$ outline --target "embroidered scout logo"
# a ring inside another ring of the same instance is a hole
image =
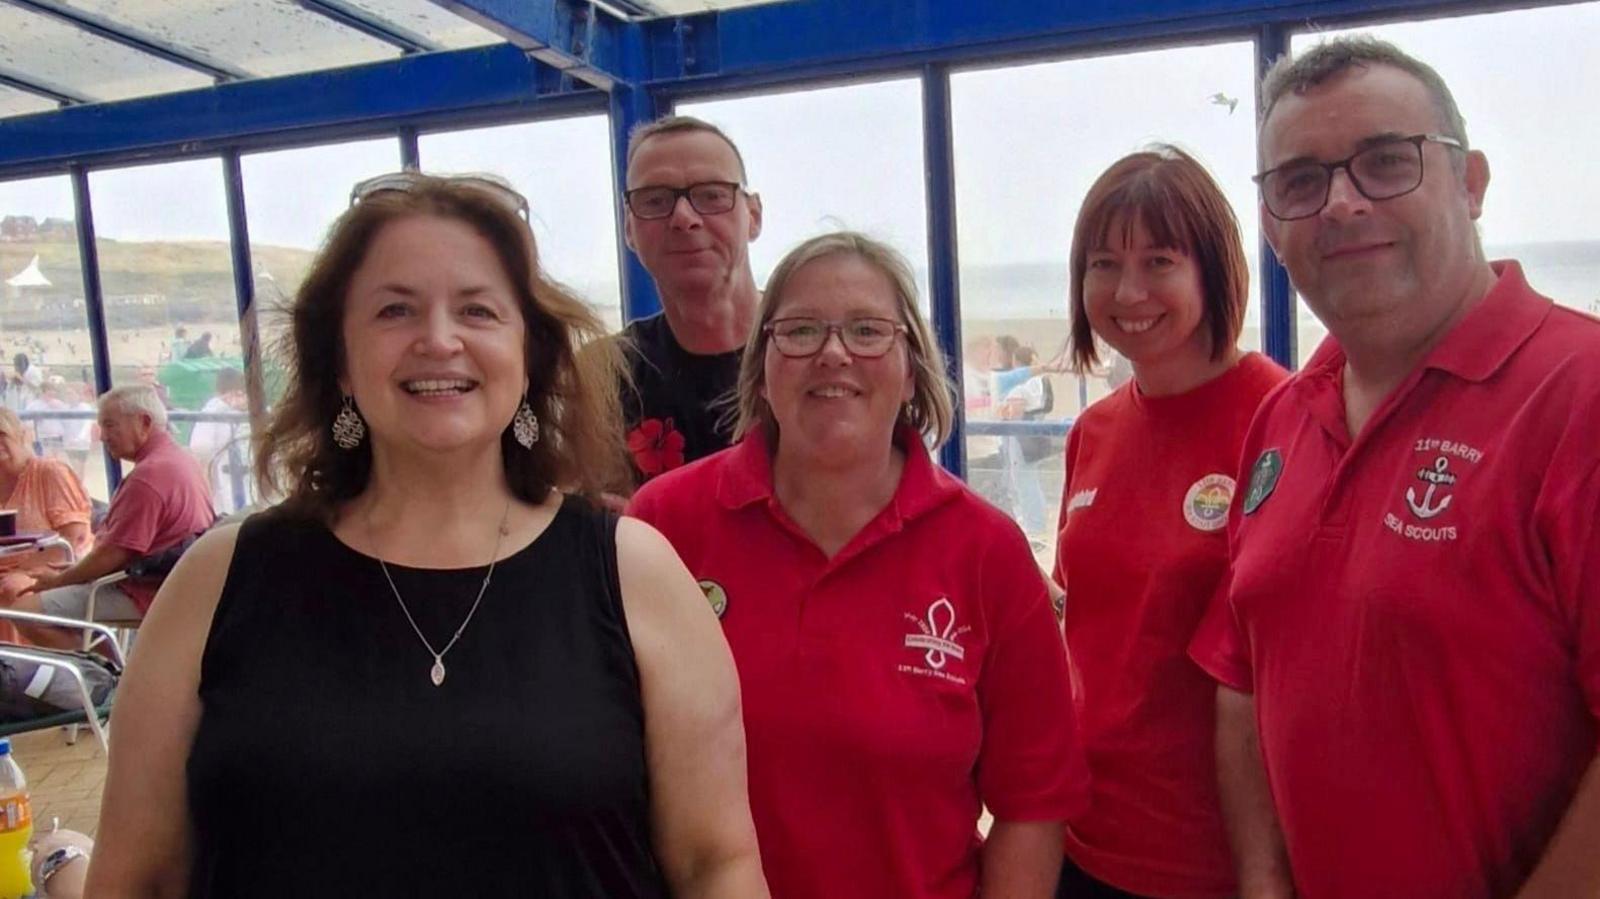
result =
[[[1446,488],[1451,487],[1457,482],[1457,477],[1449,471],[1449,459],[1444,456],[1438,456],[1431,467],[1420,469],[1416,474],[1416,478],[1427,485],[1419,502],[1416,486],[1408,487],[1405,495],[1406,503],[1413,515],[1422,520],[1428,520],[1440,514],[1448,508],[1452,500],[1452,495],[1446,494],[1435,500],[1435,494],[1442,487]]]
[[[1404,469],[1404,511],[1390,511],[1383,514],[1383,525],[1396,535],[1418,542],[1441,543],[1458,540],[1459,531],[1452,519],[1459,518],[1459,514],[1441,518],[1453,505],[1460,482],[1486,457],[1483,450],[1456,439],[1425,437],[1416,440],[1411,451],[1414,455],[1407,465],[1417,465],[1420,461],[1420,467]]]
[[[910,613],[904,613],[904,618],[913,625],[914,631],[904,636],[903,647],[923,651],[914,663],[901,663],[896,666],[899,673],[942,680],[960,686],[968,685],[967,678],[949,665],[950,659],[964,660],[966,648],[961,644],[961,638],[972,629],[968,626],[958,626],[954,607],[948,598],[942,597],[930,604],[924,617],[920,618]]]
[[[1243,513],[1247,515],[1254,513],[1273,492],[1283,469],[1283,460],[1279,450],[1275,448],[1263,451],[1253,465],[1243,507]]]
[[[699,580],[698,584],[710,606],[719,619],[723,618],[728,605],[728,598],[724,588],[713,580]]]
[[[1236,483],[1232,478],[1216,472],[1201,478],[1191,485],[1183,501],[1182,512],[1188,524],[1198,530],[1205,532],[1217,531],[1225,526],[1229,508],[1235,492]]]

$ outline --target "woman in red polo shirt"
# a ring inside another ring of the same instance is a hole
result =
[[[1098,364],[1097,338],[1131,361],[1133,379],[1085,411],[1069,433],[1055,579],[1066,590],[1065,629],[1083,685],[1081,720],[1093,782],[1092,809],[1069,827],[1059,897],[1160,897],[1164,899],[1218,899],[1236,893],[1231,856],[1218,806],[1213,749],[1215,683],[1186,657],[1187,645],[1227,567],[1225,527],[1245,432],[1256,407],[1287,373],[1259,353],[1245,353],[1236,346],[1246,307],[1248,273],[1237,222],[1219,187],[1198,162],[1174,147],[1160,146],[1116,161],[1092,186],[1080,210],[1071,248],[1072,357],[1081,370]]]
[[[1051,896],[1056,882],[1063,821],[1082,810],[1088,786],[1076,734],[1066,653],[1026,539],[1011,521],[931,462],[927,447],[949,435],[953,408],[940,354],[916,308],[913,275],[897,252],[864,236],[842,233],[813,238],[789,253],[772,273],[740,368],[735,447],[649,481],[630,503],[630,513],[655,524],[672,542],[720,615],[739,669],[748,742],[752,806],[768,881],[777,899],[955,899]],[[976,828],[984,806],[995,816],[985,841]]]

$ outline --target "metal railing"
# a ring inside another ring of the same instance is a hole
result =
[[[240,509],[250,504],[251,498],[249,469],[248,436],[239,434],[240,426],[249,426],[250,416],[244,412],[207,412],[188,410],[167,410],[169,424],[186,423],[224,423],[230,425],[229,439],[208,463],[215,467],[222,458],[223,471],[226,475],[234,509]],[[34,453],[44,456],[49,449],[58,448],[54,443],[47,445],[37,438],[37,422],[53,421],[78,423],[98,421],[98,412],[92,409],[76,410],[35,410],[16,412],[21,421],[35,423]],[[208,480],[214,472],[207,470]]]

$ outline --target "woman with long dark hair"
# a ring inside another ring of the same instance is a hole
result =
[[[576,351],[601,328],[584,304],[550,280],[539,265],[522,198],[497,181],[400,173],[360,184],[297,295],[287,347],[288,389],[255,445],[264,492],[286,494],[281,506],[204,537],[176,567],[146,620],[120,698],[90,893],[99,897],[472,896],[629,897],[766,895],[746,801],[743,739],[732,661],[698,590],[664,540],[650,528],[606,514],[593,502],[623,462],[610,356]]]

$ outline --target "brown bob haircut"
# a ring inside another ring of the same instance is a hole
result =
[[[530,227],[505,199],[471,180],[417,175],[405,189],[380,190],[363,197],[336,221],[289,309],[290,327],[274,349],[285,372],[286,391],[255,440],[256,474],[263,496],[283,496],[286,511],[332,520],[340,505],[364,492],[373,468],[370,436],[350,451],[336,447],[330,430],[343,401],[338,379],[345,368],[343,322],[350,282],[380,232],[392,222],[416,216],[432,216],[465,223],[492,246],[514,288],[526,329],[527,400],[539,419],[540,437],[530,450],[515,442],[508,421],[500,439],[505,470],[511,493],[524,502],[541,502],[553,487],[595,498],[625,470],[617,381],[619,357],[599,320],[583,301],[543,274]]]
[[[1248,269],[1236,216],[1216,182],[1198,161],[1173,145],[1159,144],[1119,159],[1094,182],[1081,206],[1073,234],[1070,263],[1071,348],[1074,365],[1082,372],[1101,362],[1084,306],[1083,285],[1089,252],[1108,246],[1112,227],[1120,227],[1125,238],[1141,223],[1155,245],[1180,250],[1195,261],[1201,273],[1203,296],[1202,327],[1209,328],[1212,358],[1219,361],[1234,349],[1242,328],[1249,287]]]

